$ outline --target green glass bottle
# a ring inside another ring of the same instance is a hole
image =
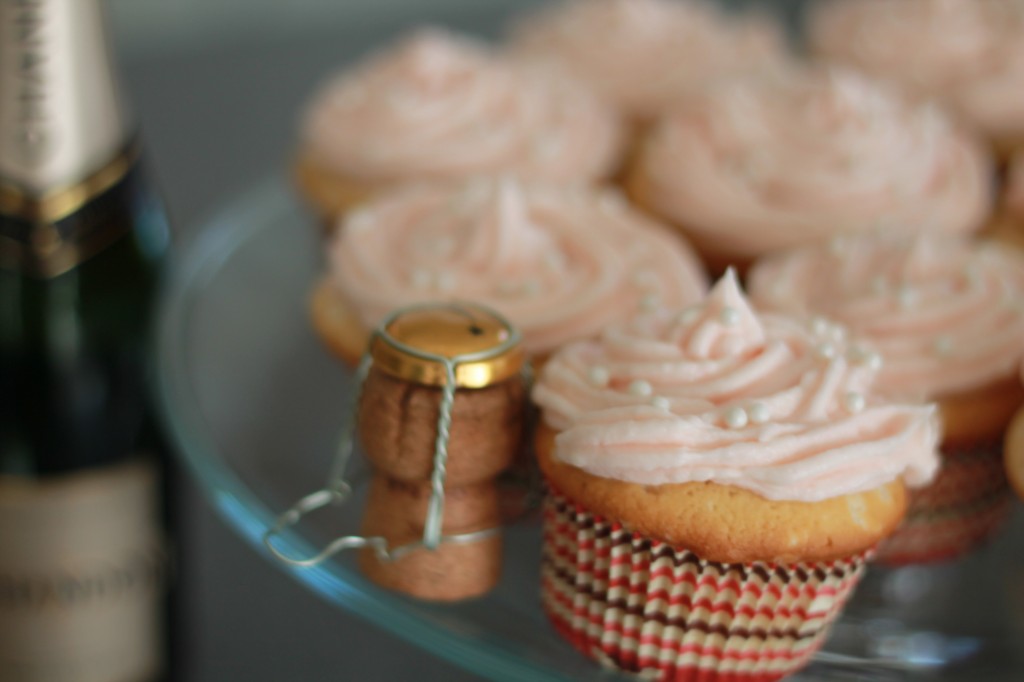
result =
[[[123,107],[107,39],[101,0],[0,0],[0,682],[115,682],[165,679],[169,676],[168,635],[169,518],[168,468],[148,389],[147,339],[168,238],[167,217],[141,166],[138,141]]]

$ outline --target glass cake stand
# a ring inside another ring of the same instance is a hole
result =
[[[277,561],[261,542],[263,534],[289,505],[325,483],[349,389],[350,374],[321,348],[308,323],[307,295],[322,268],[318,230],[291,194],[284,179],[275,176],[230,203],[188,243],[171,276],[162,304],[157,343],[159,400],[179,453],[225,520],[262,555],[330,603],[361,616],[393,634],[476,673],[495,680],[619,679],[572,649],[549,626],[539,604],[540,529],[538,517],[528,517],[506,528],[504,570],[499,587],[486,597],[455,605],[432,605],[383,590],[361,577],[352,552],[343,553],[313,568],[295,568]],[[1001,619],[998,638],[1008,645],[984,680],[1024,680],[1024,652],[1014,651],[1013,642],[1024,642],[1024,520],[1018,509],[1010,529],[982,554],[975,578],[997,594],[1006,612],[991,617]],[[882,640],[873,640],[870,664],[831,643],[796,680],[895,680],[913,677],[905,653],[890,661],[888,651],[914,646],[922,648],[916,670],[927,680],[981,679],[974,673],[958,672],[955,666],[936,671],[927,665],[935,640],[906,640],[892,623],[874,623]],[[291,555],[308,556],[336,535],[357,533],[363,498],[358,493],[350,503],[310,517],[278,538],[277,547]],[[840,625],[837,639],[855,641],[864,623]]]

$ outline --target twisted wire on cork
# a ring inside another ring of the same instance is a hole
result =
[[[325,487],[304,496],[278,517],[262,536],[263,544],[280,561],[296,567],[314,567],[341,551],[371,547],[381,561],[394,561],[418,549],[436,550],[441,544],[466,544],[480,541],[500,532],[500,525],[471,532],[442,535],[448,453],[454,400],[457,387],[457,371],[460,365],[475,362],[505,353],[520,342],[519,332],[498,315],[509,331],[507,338],[493,349],[448,357],[414,348],[390,336],[386,330],[390,324],[404,314],[422,309],[428,306],[411,306],[395,312],[382,322],[374,334],[370,346],[379,341],[410,356],[441,365],[444,373],[431,478],[431,496],[429,500],[422,539],[390,548],[386,537],[350,535],[335,538],[314,555],[306,557],[291,556],[273,542],[286,530],[298,524],[305,517],[326,506],[338,506],[350,499],[353,489],[345,474],[353,451],[358,409],[364,384],[374,363],[373,354],[367,350],[356,371],[354,385]],[[465,307],[452,303],[452,309],[465,313]],[[524,368],[524,376],[529,377],[529,370]]]

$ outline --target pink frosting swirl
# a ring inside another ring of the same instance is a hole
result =
[[[421,30],[390,50],[373,57],[325,86],[313,101],[305,117],[302,134],[305,151],[325,168],[372,181],[461,178],[476,173],[513,173],[525,178],[564,183],[579,183],[603,178],[614,171],[622,141],[621,128],[614,115],[591,94],[568,80],[500,60],[481,45],[434,30]]]
[[[1024,134],[1024,2],[1016,0],[841,0],[826,5],[812,16],[810,36],[813,48],[822,57],[855,65],[870,73],[901,82],[917,93],[946,101],[967,118],[992,135]]]
[[[1024,256],[1011,248],[930,234],[915,235],[874,233],[847,237],[828,244],[807,246],[771,257],[756,265],[750,274],[751,297],[762,307],[793,313],[815,313],[834,319],[870,342],[885,359],[877,386],[888,393],[920,396],[932,399],[971,390],[1013,376],[1024,356]]]
[[[473,300],[502,312],[521,329],[528,352],[545,355],[568,341],[596,336],[606,325],[626,319],[639,310],[664,305],[676,307],[700,299],[707,286],[700,263],[683,242],[631,209],[615,190],[561,189],[529,187],[507,180],[477,180],[462,188],[418,186],[392,192],[348,217],[330,249],[331,276],[339,289],[356,306],[367,326],[375,326],[390,310],[413,303],[441,299]]]
[[[729,18],[707,3],[661,0],[577,0],[550,7],[520,23],[512,35],[513,51],[518,54],[558,64],[629,114],[641,117],[653,116],[686,93],[723,77],[765,68],[785,60],[786,54],[782,33],[776,24],[763,17]]]
[[[938,429],[934,406],[879,403],[871,392],[875,371],[870,354],[847,352],[841,327],[809,324],[752,310],[730,270],[702,304],[672,315],[662,313],[638,318],[628,326],[609,329],[598,341],[579,342],[565,347],[546,364],[532,395],[543,410],[545,420],[557,430],[555,457],[595,475],[644,484],[708,481],[743,487],[770,499],[813,501],[874,489],[902,477],[910,486],[927,484],[936,470]]]
[[[639,162],[641,174],[648,184],[646,199],[654,209],[684,226],[697,244],[712,251],[726,246],[733,255],[749,258],[773,249],[791,246],[838,232],[860,230],[883,223],[895,225],[926,225],[940,232],[967,232],[980,228],[989,211],[991,176],[988,160],[976,140],[957,129],[934,107],[912,105],[869,80],[846,70],[796,70],[770,78],[740,80],[690,99],[686,105],[661,120],[644,146]]]

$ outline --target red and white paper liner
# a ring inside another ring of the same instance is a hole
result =
[[[765,562],[727,564],[706,561],[691,552],[642,537],[594,515],[550,488],[545,502],[542,574],[542,599],[545,610],[559,633],[584,653],[608,667],[641,674],[642,678],[676,682],[766,682],[779,679],[805,665],[817,650],[863,572],[870,551],[838,561],[781,566]]]
[[[970,551],[993,534],[1007,517],[1011,506],[1011,495],[1003,463],[1003,447],[1001,441],[973,445],[942,448],[942,466],[935,480],[926,487],[911,491],[909,510],[897,532],[879,546],[877,559],[889,565],[903,565],[929,563],[955,558]]]

